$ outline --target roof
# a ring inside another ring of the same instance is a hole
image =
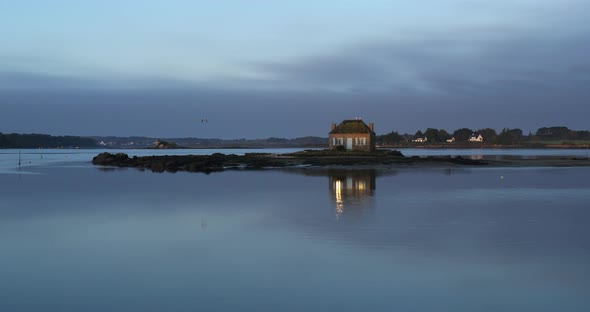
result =
[[[345,120],[338,124],[335,129],[329,132],[329,134],[339,134],[362,133],[372,133],[371,128],[360,119],[356,119],[354,120]]]

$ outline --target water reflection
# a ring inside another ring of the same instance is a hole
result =
[[[344,212],[345,206],[348,206],[362,208],[372,208],[373,204],[371,199],[376,188],[376,174],[375,170],[336,170],[328,172],[330,193],[335,204],[336,218],[340,217]]]
[[[328,178],[329,195],[334,208],[334,213],[337,219],[346,214],[355,215],[363,214],[363,212],[373,210],[375,206],[374,199],[375,194],[377,177],[395,175],[399,172],[392,170],[358,169],[323,169],[315,168],[306,170],[292,170],[291,173],[302,174],[308,176],[324,176]]]

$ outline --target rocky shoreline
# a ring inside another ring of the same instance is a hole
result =
[[[370,153],[364,152],[343,152],[324,150],[309,150],[300,152],[285,154],[255,153],[248,153],[241,155],[216,153],[208,155],[157,156],[131,157],[123,153],[102,153],[93,158],[92,163],[99,166],[118,167],[129,167],[156,172],[173,172],[182,171],[207,173],[228,170],[245,170],[275,168],[341,167],[360,168],[381,168],[426,167],[444,167],[465,166],[478,167],[482,166],[505,167],[535,167],[590,166],[590,162],[587,158],[551,157],[524,158],[520,157],[491,157],[480,159],[473,159],[460,157],[440,156],[418,157],[406,157],[397,151],[382,151]]]

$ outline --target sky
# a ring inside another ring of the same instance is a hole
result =
[[[374,123],[377,134],[394,131],[411,133],[431,127],[453,131],[459,128],[520,128],[526,132],[545,126],[565,126],[578,130],[590,129],[590,22],[590,0],[515,0],[331,1],[222,0],[212,1],[85,0],[19,1],[0,0],[0,133],[38,133],[78,135],[225,138],[248,138],[326,136],[332,122],[359,117]]]

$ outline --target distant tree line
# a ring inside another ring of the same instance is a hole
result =
[[[91,138],[87,138],[75,136],[53,136],[45,134],[18,134],[14,133],[8,134],[4,134],[0,133],[0,148],[49,148],[72,147],[97,147],[97,141]]]
[[[264,139],[248,139],[244,138],[234,139],[212,139],[185,137],[171,138],[138,137],[96,136],[92,138],[102,146],[108,148],[146,148],[153,147],[156,140],[176,143],[178,147],[186,148],[195,147],[202,148],[206,147],[211,148],[238,148],[242,147],[247,148],[284,147],[321,147],[327,145],[327,137],[322,137],[310,136],[295,138],[272,137]]]
[[[395,131],[387,134],[377,136],[377,144],[387,145],[390,144],[398,144],[410,141],[415,138],[427,138],[427,143],[444,143],[449,139],[454,138],[456,142],[467,142],[472,135],[482,135],[484,142],[493,144],[506,145],[553,141],[573,141],[577,140],[584,141],[590,141],[590,131],[581,131],[571,130],[566,127],[559,126],[557,127],[544,127],[540,128],[533,134],[524,135],[522,130],[518,128],[511,129],[509,128],[504,128],[498,133],[495,129],[489,128],[485,128],[476,130],[467,128],[461,128],[456,130],[451,133],[443,129],[427,128],[424,132],[420,130],[413,134],[401,134]]]
[[[556,140],[590,140],[590,131],[577,131],[571,130],[566,127],[544,127],[538,129],[536,133],[536,137],[541,140],[549,140],[547,141]]]

